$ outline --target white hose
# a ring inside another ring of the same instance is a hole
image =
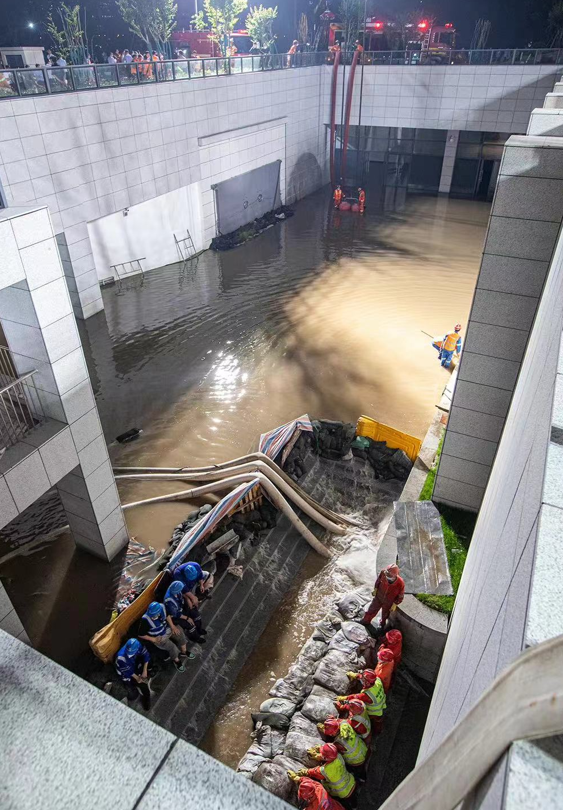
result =
[[[136,506],[162,502],[196,498],[205,494],[233,488],[239,484],[248,482],[257,479],[267,495],[274,505],[287,516],[290,521],[312,548],[323,557],[330,558],[331,554],[328,550],[305,525],[295,513],[289,504],[268,478],[258,472],[235,476],[185,491],[151,498],[145,500],[124,505],[123,510]]]
[[[458,723],[436,749],[412,771],[381,806],[381,810],[454,810],[488,773],[514,741],[546,737],[563,733],[563,635],[540,644],[525,652],[502,672],[463,719]]]
[[[345,528],[332,521],[320,512],[291,487],[285,481],[278,473],[259,460],[252,463],[243,464],[227,469],[218,469],[193,473],[143,473],[121,474],[116,475],[116,479],[151,480],[213,481],[239,474],[260,472],[266,477],[300,509],[327,530],[336,534],[343,535],[347,532]]]
[[[350,526],[360,526],[358,522],[346,516],[337,513],[319,504],[297,484],[274,462],[265,454],[261,452],[256,452],[218,464],[199,467],[118,467],[114,467],[114,474],[143,473],[178,473],[196,474],[215,471],[223,469],[227,469],[251,462],[262,462],[278,475],[306,501],[320,513],[334,522]]]

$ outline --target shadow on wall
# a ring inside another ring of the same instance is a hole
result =
[[[299,157],[295,165],[287,182],[286,195],[286,202],[291,203],[305,196],[320,187],[323,183],[323,173],[317,159],[313,153],[306,152]]]

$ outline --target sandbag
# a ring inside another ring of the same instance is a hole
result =
[[[239,762],[236,771],[245,775],[252,776],[261,764],[268,759],[264,755],[262,747],[257,742],[253,743]]]
[[[334,612],[328,614],[316,624],[312,638],[318,640],[329,641],[336,633],[340,627],[342,622],[342,616],[338,613]]]
[[[258,768],[252,777],[252,781],[261,786],[269,792],[278,797],[284,800],[288,799],[292,791],[292,783],[287,774],[287,771],[280,766],[272,762],[264,762]]]
[[[314,674],[314,679],[315,683],[333,692],[337,695],[346,693],[349,687],[349,680],[346,673],[351,667],[350,657],[346,654],[336,650],[328,652],[319,664]]]
[[[289,718],[296,712],[296,704],[293,702],[286,699],[278,698],[273,697],[266,700],[260,705],[259,710],[261,712],[270,712],[278,714],[284,714]]]
[[[290,718],[283,714],[270,712],[259,712],[250,714],[255,727],[260,723],[282,731],[287,731],[290,724]]]
[[[327,652],[327,645],[324,639],[320,641],[312,636],[303,647],[297,660],[302,659],[305,661],[317,662]]]
[[[353,591],[344,595],[337,604],[338,610],[345,620],[350,620],[362,618],[365,612],[364,608],[366,604],[365,591],[363,594],[359,591]]]
[[[281,754],[276,756],[273,760],[274,764],[278,765],[286,770],[286,772],[289,770],[297,771],[303,767],[303,763],[284,754]]]
[[[312,673],[316,665],[314,661],[310,661],[298,658],[296,662],[291,666],[285,678],[279,679],[269,691],[269,696],[284,698],[296,703],[299,703],[310,691],[312,687]]]
[[[335,650],[350,654],[357,653],[359,645],[366,643],[370,637],[366,628],[362,625],[352,621],[347,621],[342,624],[341,628],[331,640],[328,646],[328,650]]]
[[[320,731],[317,728],[316,723],[304,716],[301,712],[297,712],[291,719],[289,729],[289,734],[294,732],[302,734],[309,737],[317,737],[321,739]]]
[[[261,749],[264,757],[271,759],[278,754],[282,753],[285,745],[286,734],[278,729],[265,725],[259,723],[253,733],[256,743]]]
[[[284,755],[300,762],[301,766],[314,767],[317,763],[308,755],[307,750],[320,744],[320,739],[303,735],[302,734],[290,732],[287,736],[284,748]]]
[[[305,717],[316,723],[325,721],[327,717],[336,713],[334,701],[336,696],[334,693],[331,698],[323,695],[317,695],[312,692],[307,699],[304,704],[301,711]],[[288,737],[290,736],[288,732]]]

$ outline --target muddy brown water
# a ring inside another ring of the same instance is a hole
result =
[[[204,253],[195,267],[173,265],[126,282],[124,290],[104,289],[105,310],[79,327],[104,429],[113,459],[123,465],[194,466],[227,460],[255,448],[260,433],[301,414],[354,421],[362,412],[422,438],[447,379],[426,334],[441,334],[458,322],[466,323],[478,268],[489,208],[485,203],[423,197],[411,197],[402,213],[356,215],[332,212],[324,190],[296,204],[294,217],[241,247],[223,254]],[[0,575],[35,645],[56,660],[77,670],[89,636],[108,619],[122,558],[108,566],[75,549],[68,534],[36,547],[28,542],[62,521],[56,499],[48,496],[7,528],[0,543]],[[230,704],[240,708],[265,695],[272,675],[290,664],[316,615],[313,593],[306,587],[318,573],[318,561],[312,558],[239,678]],[[192,505],[176,503],[140,508],[126,514],[130,533],[148,546],[164,549],[174,526],[184,518]],[[248,744],[247,730],[237,737],[227,707],[209,734],[204,748],[232,766]],[[126,483],[119,486],[123,503],[175,490],[180,485]],[[132,427],[143,429],[140,439],[128,446],[117,445],[113,438]]]

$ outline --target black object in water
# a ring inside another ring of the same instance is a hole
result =
[[[116,437],[116,441],[120,443],[126,443],[135,439],[142,433],[142,429],[133,428],[123,433]]]

